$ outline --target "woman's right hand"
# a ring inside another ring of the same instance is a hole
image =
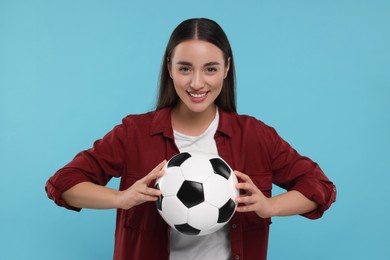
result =
[[[167,161],[165,160],[159,164],[149,173],[144,177],[136,182],[126,190],[120,191],[117,195],[116,201],[117,205],[116,208],[120,208],[126,210],[145,202],[151,202],[156,201],[161,194],[160,190],[150,187],[150,184],[155,180],[160,177],[164,175],[163,167]]]

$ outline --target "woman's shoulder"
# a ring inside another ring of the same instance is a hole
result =
[[[157,111],[147,111],[149,112],[139,113],[132,113],[125,116],[122,120],[124,123],[128,123],[133,121],[137,121],[141,120],[142,121],[146,120],[150,119],[149,120],[153,118],[156,112]]]
[[[274,128],[272,127],[257,117],[253,115],[244,114],[240,114],[236,112],[232,112],[234,113],[230,113],[232,118],[239,124],[242,125],[244,124],[245,125],[256,127],[258,127],[270,130]]]
[[[160,118],[169,117],[170,115],[170,109],[168,108],[163,108],[163,109],[147,111],[148,112],[138,113],[128,114],[122,119],[123,123],[137,122],[141,121],[142,122],[146,122],[156,120]]]
[[[229,135],[236,133],[240,133],[244,134],[248,136],[254,136],[271,137],[275,135],[276,133],[275,129],[256,117],[252,115],[244,114],[240,114],[236,112],[222,112],[220,120],[220,130],[225,133]]]
[[[129,114],[122,119],[122,126],[126,129],[130,131],[137,129],[139,129],[143,131],[147,131],[149,133],[155,133],[162,132],[167,129],[171,128],[170,124],[171,120],[170,115],[171,108],[162,108],[162,109],[150,111],[144,113],[134,114]]]

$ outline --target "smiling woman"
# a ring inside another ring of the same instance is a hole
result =
[[[270,127],[253,117],[236,114],[234,59],[228,39],[220,26],[212,20],[201,18],[187,20],[178,25],[172,34],[165,51],[161,74],[159,97],[156,110],[139,115],[130,115],[103,138],[95,142],[92,148],[81,152],[68,164],[47,181],[46,190],[49,197],[59,205],[76,211],[84,208],[117,208],[114,259],[161,259],[165,260],[188,259],[266,259],[268,243],[269,225],[273,216],[283,216],[300,214],[311,219],[320,218],[336,199],[335,185],[327,178],[318,165],[308,158],[300,155]],[[200,237],[185,236],[170,228],[159,215],[154,203],[162,193],[153,187],[155,180],[164,174],[163,167],[167,160],[178,153],[197,151],[217,154],[233,168],[239,181],[235,187],[241,191],[236,201],[239,205],[228,225],[213,233]],[[107,182],[113,177],[121,177],[120,189],[116,190],[106,187]],[[273,183],[287,190],[285,193],[272,197],[271,189]]]
[[[175,91],[179,97],[178,103],[172,111],[172,122],[173,128],[182,133],[190,135],[199,135],[207,128],[215,117],[216,109],[214,102],[220,94],[223,87],[223,83],[229,70],[230,57],[225,61],[222,51],[214,45],[208,42],[200,40],[188,40],[177,45],[171,59],[169,61],[168,66],[169,74],[172,79]],[[201,127],[193,127],[197,125]],[[194,132],[195,128],[198,131]]]
[[[181,58],[196,58],[200,62],[198,57],[190,52],[195,51],[199,54],[203,53],[209,55],[203,64],[195,64],[211,72],[216,65],[222,71],[227,72],[223,79],[223,87],[219,96],[215,100],[216,105],[229,112],[236,112],[235,75],[235,70],[233,54],[229,41],[225,33],[219,25],[213,21],[208,19],[190,19],[182,22],[180,26],[176,27],[172,33],[167,45],[164,56],[161,73],[159,96],[156,108],[159,109],[169,106],[174,106],[179,100],[178,95],[174,89],[171,70],[174,69],[172,65],[180,65],[173,63],[172,59],[177,51],[181,51],[181,55],[188,55],[189,57],[184,56]],[[176,62],[183,62],[182,70],[190,72],[194,65],[188,60],[182,60],[176,57]],[[183,53],[183,48],[187,48],[188,53]],[[196,43],[203,42],[203,44],[193,44]]]

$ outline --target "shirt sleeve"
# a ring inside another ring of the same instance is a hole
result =
[[[116,127],[101,139],[96,141],[90,149],[80,152],[74,159],[61,169],[59,170],[47,181],[45,189],[48,196],[51,199],[58,205],[71,210],[79,211],[82,209],[69,206],[62,198],[62,193],[79,183],[84,182],[91,182],[100,185],[106,185],[111,178],[121,176],[124,166],[126,137],[124,124],[116,126]]]
[[[301,215],[314,220],[315,219],[320,218],[336,199],[336,187],[327,177],[321,169],[318,164],[309,159],[308,157],[302,156],[294,149],[273,130],[271,139],[273,144],[271,163],[273,171],[273,182],[280,187],[289,190],[296,190],[303,194],[304,196],[318,204],[318,208],[313,211]]]

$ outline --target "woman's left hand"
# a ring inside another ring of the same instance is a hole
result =
[[[272,210],[271,203],[270,199],[265,196],[257,187],[253,182],[249,176],[245,174],[238,171],[234,171],[235,174],[241,182],[237,183],[236,188],[244,193],[240,192],[240,197],[237,198],[236,201],[239,205],[238,205],[236,210],[239,212],[249,212],[253,211],[260,217],[264,218],[268,218],[272,216]]]

